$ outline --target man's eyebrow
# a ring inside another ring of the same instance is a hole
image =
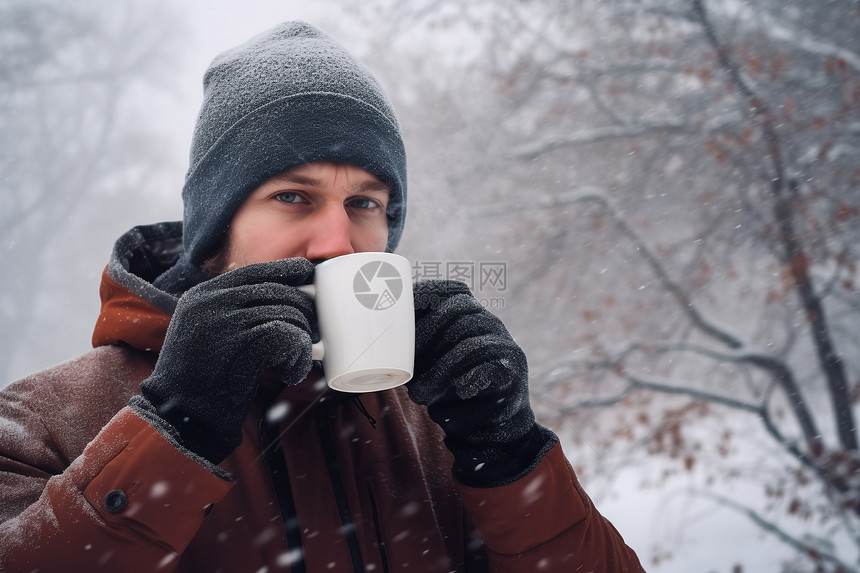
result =
[[[272,178],[276,180],[315,187],[319,187],[323,185],[322,181],[316,178],[299,175],[298,174],[282,173]]]
[[[353,192],[358,193],[368,192],[375,191],[385,192],[390,194],[390,186],[380,181],[366,181],[357,186],[353,188]]]
[[[313,187],[320,187],[324,185],[323,181],[317,178],[296,174],[287,173],[278,175],[273,178],[280,181]],[[352,188],[350,192],[359,193],[375,191],[390,192],[390,186],[381,181],[365,181]]]

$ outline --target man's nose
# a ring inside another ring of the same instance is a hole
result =
[[[312,261],[317,262],[338,256],[355,252],[351,239],[352,222],[344,205],[332,204],[319,213],[319,217],[316,223],[318,228],[313,230],[313,235],[309,241],[306,258]]]

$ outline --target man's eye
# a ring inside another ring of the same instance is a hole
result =
[[[382,206],[380,202],[376,200],[370,198],[362,197],[357,197],[349,200],[347,206],[359,209],[370,209],[377,208]]]
[[[297,203],[305,201],[303,197],[297,193],[293,192],[283,192],[275,195],[275,199],[282,202],[287,203]]]

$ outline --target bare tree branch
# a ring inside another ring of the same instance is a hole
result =
[[[648,380],[625,371],[617,374],[629,383],[623,390],[613,395],[597,399],[588,399],[569,404],[553,407],[557,414],[562,417],[580,409],[599,408],[616,405],[637,391],[648,391],[687,396],[694,400],[716,404],[755,415],[762,423],[775,442],[793,457],[816,474],[826,486],[840,493],[854,495],[855,487],[829,463],[821,447],[816,447],[811,454],[799,448],[797,444],[785,436],[774,423],[769,411],[766,398],[757,404],[685,386],[678,386],[666,381]],[[851,500],[856,512],[860,509],[858,500]],[[811,441],[820,443],[820,436],[815,436]]]
[[[718,325],[714,320],[705,317],[680,285],[671,278],[658,257],[653,252],[638,233],[626,222],[617,209],[603,192],[594,188],[585,188],[581,191],[548,198],[535,198],[533,205],[540,208],[556,208],[561,205],[582,201],[596,201],[606,209],[621,231],[634,244],[637,253],[647,263],[662,285],[673,297],[682,311],[701,332],[719,341],[730,348],[741,348],[744,344],[740,337],[732,333],[724,326]],[[501,215],[511,211],[503,205],[499,207],[472,209],[468,212],[473,216]]]
[[[686,134],[705,134],[722,130],[728,126],[735,125],[739,118],[733,114],[729,114],[698,124],[687,120],[683,121],[647,122],[632,122],[626,125],[587,129],[583,129],[571,136],[561,137],[554,137],[545,141],[538,141],[513,151],[513,156],[520,159],[530,160],[558,149],[601,143],[614,140],[627,139],[657,135]]]
[[[815,456],[820,456],[824,450],[824,444],[814,417],[790,367],[782,361],[768,354],[754,351],[741,349],[735,352],[727,352],[687,342],[680,342],[657,345],[646,345],[654,352],[690,351],[717,361],[752,365],[767,371],[782,389],[800,426],[809,450]],[[664,387],[661,391],[667,391]],[[711,401],[719,401],[707,398]]]
[[[766,29],[769,36],[775,39],[791,43],[794,46],[814,55],[841,59],[856,72],[860,74],[860,55],[852,51],[821,38],[816,38],[779,21],[770,14],[762,10],[755,13],[761,22],[761,28]]]
[[[845,573],[856,573],[860,570],[840,559],[835,555],[825,551],[820,547],[811,545],[792,535],[776,523],[767,519],[757,512],[726,497],[708,490],[692,490],[694,494],[704,498],[708,498],[721,505],[731,509],[747,517],[763,530],[773,535],[786,544],[806,555],[813,556],[819,561],[823,561],[836,566]]]

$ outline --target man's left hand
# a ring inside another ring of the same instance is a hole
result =
[[[414,286],[416,321],[416,351],[415,374],[407,386],[410,398],[418,404],[427,405],[430,417],[446,431],[445,444],[455,457],[454,471],[457,479],[466,485],[477,487],[492,487],[512,482],[530,472],[557,440],[553,433],[537,424],[529,403],[527,361],[524,353],[514,341],[501,321],[476,300],[466,285],[457,281],[421,281]]]

